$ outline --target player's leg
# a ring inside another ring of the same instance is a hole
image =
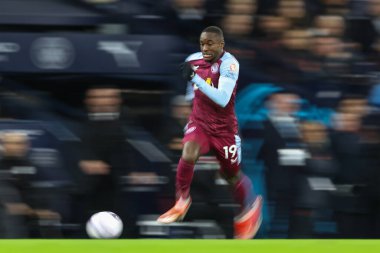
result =
[[[200,155],[200,151],[201,147],[200,144],[195,141],[186,141],[184,145],[181,158],[180,159],[177,167],[176,180],[176,199],[183,198],[188,198],[190,194],[190,186],[192,181],[194,170],[194,166]]]
[[[240,170],[241,154],[241,142],[239,136],[231,134],[212,139],[212,145],[216,152],[219,161],[221,165],[220,173],[232,187],[233,195],[237,203],[240,204],[240,209],[238,214],[235,218],[234,226],[235,230],[235,238],[242,239],[248,239],[254,237],[260,227],[262,216],[261,218],[262,200],[261,196],[256,196],[254,192],[251,180]]]
[[[157,219],[158,222],[165,223],[170,223],[182,220],[186,214],[191,204],[190,190],[190,186],[192,181],[194,171],[194,167],[196,162],[201,154],[207,153],[209,148],[207,135],[205,135],[201,129],[191,124],[185,134],[183,141],[184,145],[181,158],[180,159],[177,167],[176,180],[176,202],[173,208],[172,208]]]

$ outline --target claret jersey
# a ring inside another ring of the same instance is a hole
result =
[[[235,103],[236,91],[239,72],[239,64],[235,57],[228,52],[224,52],[220,58],[215,63],[211,63],[204,60],[201,52],[199,52],[191,55],[185,60],[192,64],[195,72],[211,86],[218,88],[219,78],[222,76],[233,80],[234,89],[228,104],[224,107],[217,104],[199,90],[196,84],[190,83],[190,89],[193,89],[186,95],[193,98],[193,108],[190,117],[190,122],[194,122],[205,130],[208,134],[215,135],[223,133],[238,133],[238,125],[234,107]]]

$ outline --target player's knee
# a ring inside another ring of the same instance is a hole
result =
[[[195,152],[183,152],[182,157],[182,159],[186,161],[186,162],[195,163],[197,161],[198,157],[197,153]]]
[[[182,154],[182,159],[188,162],[190,162],[194,163],[198,160],[200,149],[200,148],[198,144],[193,142],[190,142],[185,144]]]

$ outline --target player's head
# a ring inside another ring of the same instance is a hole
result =
[[[200,36],[200,48],[203,55],[204,60],[209,62],[213,62],[217,60],[223,52],[224,46],[224,39],[223,32],[219,27],[215,26],[209,26],[203,30]]]

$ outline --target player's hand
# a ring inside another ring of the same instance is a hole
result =
[[[24,203],[5,203],[5,208],[8,214],[13,215],[33,215],[33,209],[28,205]]]
[[[182,74],[183,79],[188,80],[186,81],[190,81],[195,75],[195,70],[194,72],[193,67],[189,62],[185,62],[181,64],[180,67]]]

